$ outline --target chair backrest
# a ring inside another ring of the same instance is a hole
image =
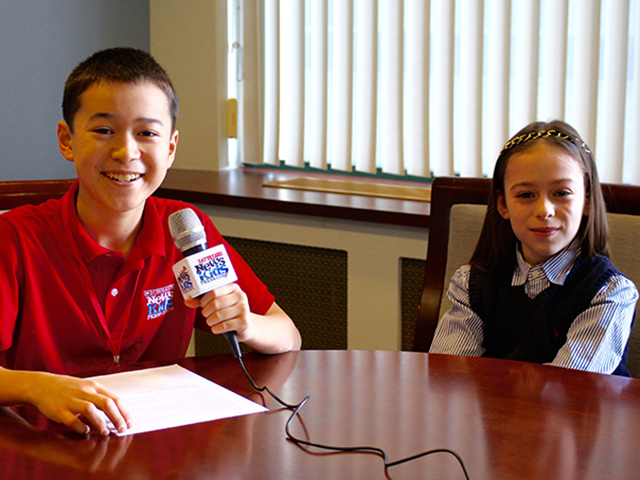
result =
[[[0,211],[7,210],[23,205],[28,204],[36,205],[53,198],[60,198],[66,193],[74,180],[39,180],[37,181],[12,181],[0,182]]]
[[[421,303],[418,312],[413,350],[426,352],[430,348],[436,326],[439,319],[443,295],[446,299],[446,291],[452,271],[469,260],[479,234],[480,228],[464,227],[464,219],[460,224],[465,236],[459,237],[458,221],[454,222],[455,235],[450,235],[451,219],[451,210],[454,205],[473,205],[477,208],[486,208],[492,180],[483,178],[437,177],[432,184],[429,234]],[[467,220],[472,225],[482,224],[482,219]],[[456,245],[451,247],[451,257],[449,257],[450,238],[456,241]]]
[[[438,321],[450,306],[446,293],[450,278],[458,267],[468,262],[475,246],[482,226],[492,180],[484,178],[438,177],[432,185],[430,229],[422,296],[417,321],[413,350],[418,351],[428,351]],[[640,187],[623,185],[603,184],[602,188],[607,206],[610,231],[609,241],[612,263],[638,286],[640,282],[640,263],[637,238],[640,233]],[[634,377],[640,377],[640,321],[637,321],[631,336],[627,366]],[[640,315],[640,301],[637,307],[637,316]]]

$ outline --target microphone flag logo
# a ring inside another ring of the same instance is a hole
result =
[[[191,255],[185,258],[173,266],[174,275],[182,293],[185,298],[194,298],[214,289],[228,284],[237,280],[237,276],[225,248],[222,244]]]

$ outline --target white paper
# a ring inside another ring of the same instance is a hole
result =
[[[264,407],[177,365],[91,377],[121,397],[130,413],[133,427],[118,435],[126,435],[153,431],[162,429],[267,411]],[[108,427],[116,433],[113,424],[108,420]]]

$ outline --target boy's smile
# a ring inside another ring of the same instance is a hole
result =
[[[178,131],[171,132],[171,122],[168,99],[164,92],[152,83],[110,83],[100,82],[90,86],[81,95],[81,105],[74,118],[72,127],[60,121],[58,132],[60,150],[67,160],[74,162],[80,182],[77,201],[77,209],[80,220],[84,223],[99,218],[112,218],[120,213],[131,219],[141,219],[146,199],[159,187],[174,159],[178,137]]]

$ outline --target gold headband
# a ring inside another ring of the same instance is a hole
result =
[[[506,151],[522,143],[540,138],[557,137],[570,141],[582,148],[589,155],[591,151],[585,142],[577,137],[572,137],[562,132],[552,129],[550,130],[545,130],[538,132],[534,132],[526,133],[515,138],[506,143],[500,153],[501,156]]]

